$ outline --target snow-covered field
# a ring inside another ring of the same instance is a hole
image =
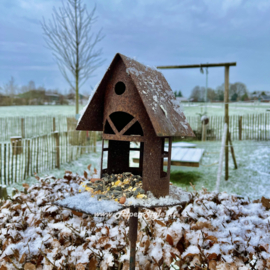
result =
[[[244,196],[247,196],[252,199],[257,199],[263,197],[261,196],[269,197],[270,191],[270,141],[234,141],[233,143],[238,169],[234,170],[234,165],[231,154],[229,153],[229,181],[224,181],[224,165],[223,170],[222,179],[220,189],[221,191],[225,191],[230,194],[236,194]],[[198,148],[204,148],[205,152],[199,168],[187,167],[180,167],[172,166],[171,179],[179,186],[185,188],[191,181],[199,191],[203,186],[212,191],[215,189],[218,168],[219,152],[220,152],[221,142],[195,142]],[[181,177],[185,179],[185,182],[181,181]],[[190,177],[190,181],[186,180]]]
[[[10,117],[15,116],[13,117],[20,116],[18,117],[27,116],[34,116],[51,115],[55,116],[56,115],[75,115],[75,106],[71,105],[35,105],[31,106],[0,106],[0,117]],[[79,107],[79,111],[83,109],[84,106],[80,105]]]
[[[20,116],[28,116],[51,115],[75,115],[75,106],[71,105],[38,105],[36,106],[0,106],[0,117]],[[233,103],[229,104],[229,111],[230,115],[241,115],[250,114],[265,113],[267,109],[270,109],[270,103],[240,103]],[[205,103],[183,103],[184,113],[188,116],[198,116],[198,113],[203,113],[205,110]],[[208,115],[224,115],[224,103],[207,103],[207,109]],[[79,110],[80,112],[84,106],[80,105]]]
[[[224,115],[224,103],[208,103],[207,102],[206,107],[204,103],[183,103],[184,111],[185,115],[188,116],[198,116],[198,114],[202,114],[206,109],[208,115],[211,115],[220,116]],[[229,104],[229,114],[232,115],[238,115],[255,114],[266,113],[268,108],[269,110],[270,108],[270,104],[268,103],[242,103],[238,102],[240,103],[233,103]],[[270,110],[269,113],[270,115]]]
[[[232,193],[244,196],[247,196],[252,199],[257,199],[263,197],[261,196],[269,197],[270,189],[270,142],[260,141],[237,141],[233,142],[238,168],[236,171],[230,154],[229,158],[230,162],[229,166],[230,170],[229,173],[230,177],[228,181],[224,181],[224,168],[220,189],[221,191],[225,191],[230,194]],[[189,167],[180,167],[172,166],[171,171],[171,180],[178,186],[191,190],[189,182],[193,183],[199,191],[203,187],[205,187],[211,191],[215,189],[218,167],[219,154],[221,142],[195,142],[198,148],[206,149],[199,168]],[[68,164],[61,165],[61,170],[48,171],[46,175],[53,175],[60,178],[64,175],[65,169],[81,175],[90,163],[91,165],[99,170],[100,164],[100,152],[101,146],[99,141],[97,147],[98,152],[85,155],[78,160]],[[22,190],[21,182],[8,187],[8,191],[11,195],[12,188],[15,187]],[[36,183],[36,179],[33,176],[24,182],[31,184]],[[45,175],[44,173],[39,176]]]

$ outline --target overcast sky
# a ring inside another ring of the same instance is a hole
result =
[[[117,51],[150,66],[230,62],[237,61],[237,66],[230,69],[230,83],[239,81],[245,83],[249,91],[260,90],[270,90],[270,0],[264,0],[139,0],[101,0],[95,1],[86,0],[89,12],[96,2],[98,20],[95,26],[96,31],[102,28],[105,37],[99,45],[103,50],[104,64],[95,72],[95,76],[87,81],[81,92],[89,92],[102,77]],[[58,88],[61,92],[66,93],[69,87],[59,72],[50,50],[46,48],[40,23],[43,16],[47,20],[51,17],[53,6],[58,7],[62,4],[60,0],[0,0],[0,86],[8,82],[12,75],[18,85],[27,84],[30,80],[34,80],[37,86],[43,86],[47,88]],[[205,75],[201,74],[198,69],[178,70],[162,71],[173,90],[182,90],[183,94],[188,98],[194,86],[205,86]],[[209,87],[215,88],[224,82],[224,68],[210,68],[209,73]]]

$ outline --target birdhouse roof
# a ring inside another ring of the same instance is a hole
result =
[[[147,113],[148,114],[154,129],[157,136],[163,137],[170,136],[194,136],[193,132],[186,120],[184,113],[181,111],[180,102],[177,101],[168,83],[161,72],[153,68],[144,65],[124,55],[117,53],[111,64],[97,88],[92,94],[86,107],[78,123],[77,130],[90,130],[103,131],[103,121],[104,101],[106,85],[115,66],[118,61],[122,61],[126,68],[127,76],[130,76],[137,89]]]

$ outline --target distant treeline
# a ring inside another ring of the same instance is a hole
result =
[[[40,86],[36,87],[34,81],[29,81],[28,85],[24,85],[20,87],[16,85],[13,76],[10,81],[2,87],[0,87],[0,106],[23,105],[63,105],[74,104],[75,100],[75,91],[70,90],[68,94],[64,95],[60,93],[58,89],[47,89]],[[80,102],[83,103],[87,98],[86,96],[79,94]]]
[[[237,82],[233,84],[230,84],[229,89],[229,99],[232,101],[244,101],[249,99],[249,96],[248,91],[246,85],[240,82]],[[207,88],[207,101],[224,101],[224,84],[220,85],[222,86],[218,86],[215,90],[211,88]],[[205,101],[205,87],[195,86],[192,91],[190,96],[190,100],[195,102],[198,101],[198,102]]]

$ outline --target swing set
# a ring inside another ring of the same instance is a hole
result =
[[[208,75],[208,68],[213,67],[225,67],[225,85],[224,94],[225,114],[224,123],[226,123],[227,127],[225,146],[225,180],[228,180],[229,176],[229,140],[230,142],[232,151],[231,152],[232,154],[235,167],[237,170],[237,166],[235,157],[231,140],[230,141],[229,122],[229,70],[230,66],[236,66],[236,62],[228,62],[224,63],[213,63],[189,65],[183,65],[161,66],[157,66],[157,69],[179,69],[196,68],[200,68],[200,71],[203,72],[203,68],[206,68],[206,75],[207,77]],[[208,81],[206,76],[206,86],[205,97],[205,103],[207,99],[207,85]]]

